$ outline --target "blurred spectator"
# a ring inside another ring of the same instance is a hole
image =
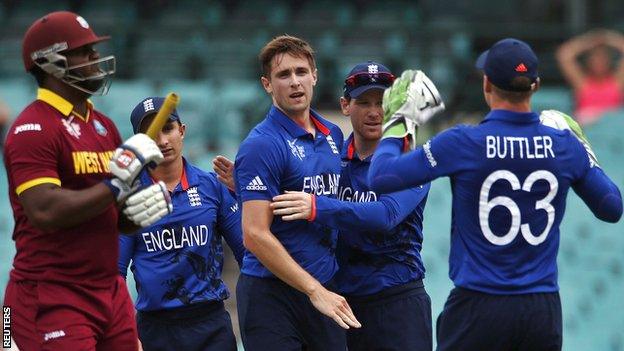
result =
[[[617,32],[606,30],[594,30],[571,39],[561,45],[557,51],[557,57],[562,73],[574,90],[576,101],[576,107],[575,116],[580,124],[589,124],[597,121],[604,112],[621,107],[624,103],[624,58],[624,36]],[[581,65],[580,56],[586,54],[585,64]],[[615,60],[613,54],[614,50],[618,52],[617,60]]]
[[[10,112],[8,107],[4,102],[0,100],[0,150],[4,149],[3,148],[4,143],[5,139],[5,132],[6,128],[9,124],[10,120]]]

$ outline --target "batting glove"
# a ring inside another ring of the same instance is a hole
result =
[[[590,143],[579,125],[572,117],[562,112],[555,110],[543,110],[539,116],[541,124],[560,130],[570,130],[583,145],[589,157],[591,167],[598,166],[598,162]]]
[[[444,110],[445,106],[436,87],[426,75],[421,70],[405,70],[400,78],[396,79],[391,87],[385,90],[383,100],[384,119],[383,128],[383,137],[402,138],[409,136],[411,146],[414,145],[417,129],[420,126],[424,124],[433,116]]]
[[[132,187],[121,180],[117,178],[110,178],[112,179],[107,179],[102,182],[107,185],[113,194],[118,204],[119,203],[123,203],[124,200],[138,188],[138,183]]]
[[[130,187],[132,187],[137,177],[143,168],[147,166],[154,167],[161,162],[164,158],[156,143],[145,134],[140,133],[134,135],[128,139],[120,146],[116,149],[109,164],[110,169],[113,176],[119,179]]]
[[[164,183],[161,181],[136,192],[128,197],[125,203],[125,207],[123,211],[127,218],[140,227],[146,227],[151,225],[172,212],[173,207],[170,195]]]

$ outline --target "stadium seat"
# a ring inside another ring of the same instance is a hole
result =
[[[143,80],[126,81],[122,80],[114,80],[109,91],[108,95],[101,97],[92,97],[95,107],[104,113],[114,121],[123,139],[127,138],[133,134],[132,127],[130,123],[129,117],[132,110],[136,104],[146,97],[155,95],[155,90],[151,82]]]
[[[354,18],[353,6],[347,2],[339,2],[328,0],[320,0],[316,1],[308,1],[304,2],[303,6],[297,6],[294,18],[294,24],[298,26],[310,25],[312,21],[314,25],[322,28],[326,28],[334,26],[345,28],[350,28],[351,25]]]
[[[182,0],[168,6],[155,17],[156,24],[168,28],[192,27],[211,26],[216,26],[222,24],[223,8],[218,1],[204,1]]]
[[[27,29],[29,25],[37,19],[50,12],[62,10],[67,10],[67,1],[61,0],[59,1],[9,1],[3,2],[6,18],[8,21],[3,25],[10,27],[14,30],[18,30],[23,33]]]
[[[124,27],[134,23],[139,14],[139,10],[141,17],[147,9],[137,9],[135,4],[119,0],[110,0],[105,2],[95,1],[85,1],[83,8],[80,9],[80,13],[96,30],[96,31],[104,33],[109,31],[117,26]]]
[[[565,87],[550,86],[542,86],[532,97],[532,109],[539,112],[543,110],[550,109],[560,110],[560,111],[571,114],[573,109],[573,103],[569,88]]]
[[[36,81],[24,72],[22,70],[22,78],[0,79],[0,98],[8,107],[10,111],[10,116],[13,120],[27,105],[33,101],[36,96]]]
[[[277,27],[287,25],[289,16],[290,8],[286,2],[282,1],[258,0],[242,0],[237,5],[231,17],[233,24],[268,26]]]
[[[0,41],[0,77],[21,77],[25,76],[25,72],[21,55],[22,38],[11,37],[9,38],[2,38]]]

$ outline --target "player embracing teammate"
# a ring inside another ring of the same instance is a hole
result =
[[[437,322],[438,350],[560,350],[562,346],[561,306],[558,291],[556,258],[560,239],[559,226],[563,217],[568,190],[572,188],[584,201],[597,218],[609,222],[617,222],[622,214],[622,200],[620,192],[599,166],[589,144],[578,126],[570,117],[555,111],[544,112],[541,117],[530,109],[530,97],[539,87],[538,60],[529,45],[517,39],[505,39],[496,43],[479,57],[476,67],[483,70],[483,94],[491,110],[478,126],[457,126],[443,132],[412,152],[401,155],[402,141],[393,137],[397,132],[425,122],[439,105],[439,98],[431,92],[432,84],[422,72],[406,71],[384,95],[385,127],[384,138],[374,155],[369,175],[370,186],[377,192],[392,192],[428,182],[443,176],[451,177],[453,200],[450,263],[450,276],[455,285]]]

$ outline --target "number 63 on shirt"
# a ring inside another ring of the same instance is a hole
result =
[[[555,209],[551,204],[551,202],[557,194],[558,186],[557,178],[550,172],[546,170],[537,170],[533,172],[526,178],[522,184],[515,174],[507,170],[497,170],[489,175],[484,181],[481,187],[479,199],[479,221],[481,229],[486,239],[493,244],[501,246],[511,243],[516,237],[520,233],[529,244],[536,246],[545,241],[550,231],[555,220]],[[547,218],[547,223],[545,229],[539,234],[534,234],[528,223],[521,223],[522,215],[520,208],[516,202],[511,198],[507,196],[499,196],[489,199],[490,191],[495,182],[501,181],[505,181],[509,183],[511,190],[516,191],[520,190],[526,192],[531,192],[534,184],[540,180],[545,180],[549,185],[549,192],[545,197],[535,202],[535,209],[545,211]],[[498,206],[503,206],[511,213],[511,224],[509,229],[503,236],[495,235],[490,227],[489,220],[492,210]]]

